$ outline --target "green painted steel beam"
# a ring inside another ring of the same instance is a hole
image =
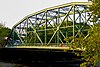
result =
[[[31,21],[29,22],[33,30],[37,37],[40,41],[43,46],[43,43],[41,39],[37,33],[36,29],[33,27]]]
[[[51,41],[59,29],[61,25],[69,14],[73,6],[69,9],[69,10],[67,14],[65,15],[63,20],[62,20],[60,24],[57,28],[57,29],[52,36],[50,40],[47,45],[49,45]]]
[[[13,26],[13,28],[17,26],[19,24],[23,22],[21,21],[23,21],[27,18],[31,16],[34,16],[42,13],[48,11],[61,8],[64,7],[76,5],[83,5],[87,6],[92,5],[92,2],[74,2],[70,3],[67,3],[65,4],[52,7],[41,10],[32,14],[28,15],[21,20],[16,24]]]
[[[57,44],[56,45],[60,44],[61,42],[62,44],[65,43],[67,44],[69,42],[65,42],[63,39],[70,36],[73,36],[73,38],[71,42],[73,42],[75,38],[76,37],[78,36],[78,32],[80,32],[82,34],[84,33],[81,31],[89,31],[85,29],[86,30],[82,30],[84,27],[84,25],[81,26],[81,24],[82,22],[87,23],[88,23],[90,18],[91,18],[91,16],[87,18],[86,17],[86,13],[89,12],[87,9],[82,10],[82,11],[78,8],[81,8],[76,6],[81,6],[86,7],[92,4],[91,2],[71,2],[73,3],[69,3],[65,4],[52,7],[48,8],[42,10],[29,15],[28,15],[21,20],[16,24],[12,27],[14,28],[12,29],[16,29],[16,31],[17,34],[21,41],[24,43],[26,42],[28,45],[28,40],[29,42],[33,39],[32,38],[31,36],[34,35],[32,36],[36,39],[34,39],[34,43],[32,42],[35,46],[39,43],[40,44],[43,46],[44,45],[51,45],[52,42],[56,44],[54,44],[53,45]],[[18,34],[21,33],[21,36],[24,33],[25,35],[26,36],[25,41],[21,39],[20,35]],[[68,7],[68,10],[65,11],[62,9],[66,7]],[[80,28],[78,25],[77,27],[77,22],[76,24],[77,20],[80,24]],[[72,25],[68,25],[69,21]],[[63,23],[65,23],[65,26],[62,26]],[[86,39],[86,37],[90,36],[87,34],[88,35],[84,38]],[[53,10],[56,10],[56,12],[53,12]],[[25,32],[23,32],[23,30],[27,30]],[[28,30],[30,28],[33,30]],[[32,34],[29,34],[31,33],[32,31]],[[44,37],[44,38],[42,37],[43,35]],[[60,13],[63,12],[65,13]],[[92,29],[91,25],[90,26]],[[28,38],[29,35],[30,37]],[[50,29],[49,27],[50,25]],[[15,31],[15,30],[12,30],[14,31]],[[48,37],[49,35],[49,39]],[[80,16],[77,16],[78,15]],[[18,27],[20,28],[17,28]]]

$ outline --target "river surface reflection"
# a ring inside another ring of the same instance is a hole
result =
[[[20,67],[18,66],[23,67],[21,64],[17,64],[5,62],[0,62],[0,67]]]

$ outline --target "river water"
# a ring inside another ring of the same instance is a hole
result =
[[[23,65],[19,64],[10,63],[4,62],[0,62],[0,67],[25,67]]]

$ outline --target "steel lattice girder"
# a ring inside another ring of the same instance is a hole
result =
[[[72,2],[74,3],[69,3],[53,7],[44,9],[40,11],[36,12],[25,17],[15,25],[13,26],[11,35],[9,39],[11,38],[11,39],[15,41],[12,44],[13,46],[16,40],[18,40],[21,44],[34,45],[59,45],[60,43],[67,44],[66,40],[65,42],[64,39],[64,38],[68,37],[73,36],[73,39],[69,42],[71,42],[75,39],[74,38],[78,36],[78,32],[82,32],[81,33],[84,37],[85,39],[88,35],[88,32],[85,36],[83,33],[83,31],[88,31],[88,29],[84,29],[84,30],[82,29],[86,27],[85,26],[87,23],[89,27],[92,28],[91,24],[90,26],[90,21],[88,20],[90,20],[92,15],[90,13],[90,16],[87,16],[89,12],[87,7],[91,5],[93,3],[89,2]],[[18,36],[17,39],[16,38],[15,34],[16,35]],[[77,27],[77,24],[81,24],[79,25]],[[81,25],[82,24],[84,25]]]

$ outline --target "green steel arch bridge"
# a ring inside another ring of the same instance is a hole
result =
[[[5,46],[5,48],[30,48],[47,49],[58,49],[65,50],[72,49],[67,45],[69,44],[73,42],[74,42],[75,38],[79,37],[78,33],[79,34],[80,33],[85,40],[89,35],[89,34],[88,30],[92,29],[92,26],[90,22],[92,15],[90,11],[88,9],[89,6],[93,4],[90,2],[71,2],[73,3],[68,3],[52,7],[41,10],[37,12],[31,14],[27,16],[22,19],[16,24],[13,26],[12,31],[9,37]],[[69,40],[71,41],[66,41],[65,38],[70,38],[68,37],[72,37],[73,38]],[[77,50],[79,50],[78,48]]]

